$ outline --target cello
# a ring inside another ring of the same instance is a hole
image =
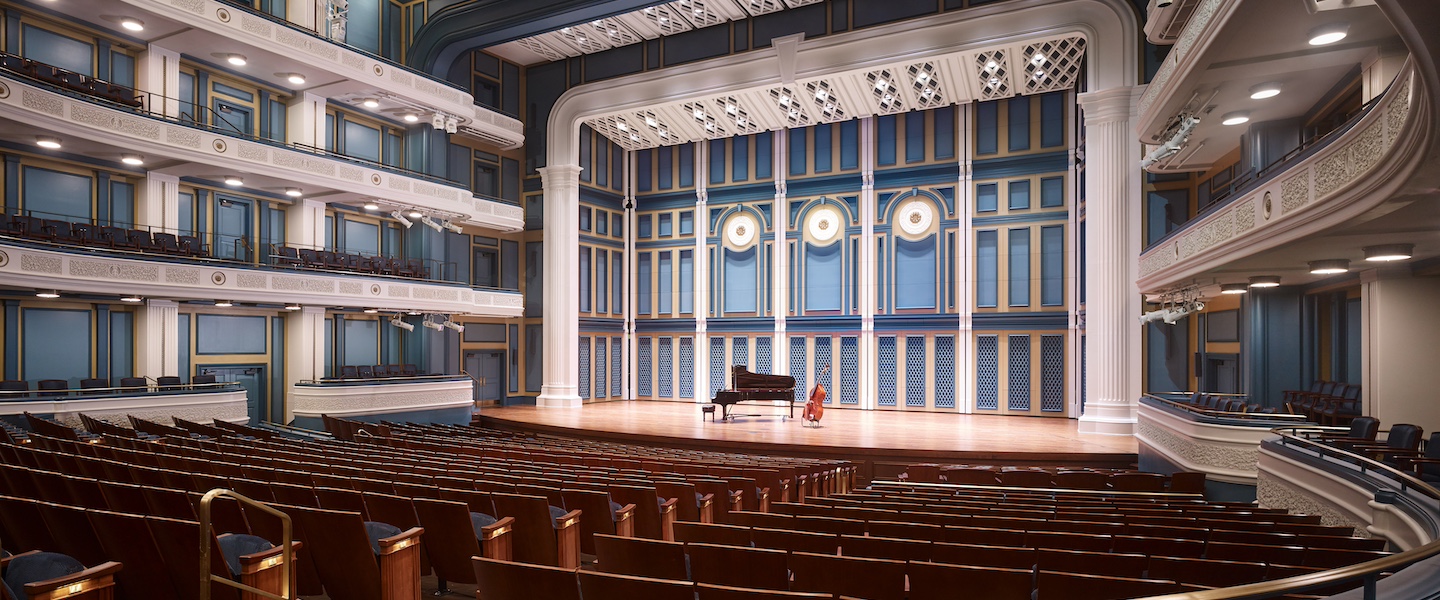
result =
[[[802,416],[804,422],[809,422],[815,427],[819,427],[819,422],[823,416],[824,409],[823,403],[827,396],[827,392],[823,385],[817,382],[806,403]],[[826,365],[822,371],[816,375],[817,380],[829,371],[830,366]]]

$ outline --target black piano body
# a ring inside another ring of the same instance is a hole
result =
[[[744,366],[735,366],[731,368],[732,388],[718,391],[711,402],[722,407],[722,420],[727,420],[739,415],[731,414],[733,406],[740,403],[784,401],[789,409],[788,417],[793,419],[795,378],[789,376],[751,373]],[[742,416],[765,416],[756,414]]]

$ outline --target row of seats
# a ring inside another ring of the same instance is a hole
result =
[[[399,377],[410,377],[426,374],[419,371],[416,365],[412,364],[397,365],[346,365],[340,367],[340,373],[338,377],[325,379],[365,379]]]
[[[1423,440],[1423,427],[1411,424],[1396,424],[1387,431],[1383,442],[1377,441],[1380,424],[1373,416],[1359,416],[1350,421],[1349,430],[1311,433],[1311,439],[1374,458],[1402,471],[1408,471],[1428,483],[1440,483],[1440,432],[1433,432],[1428,440]]]
[[[1192,393],[1187,402],[1194,407],[1206,410],[1240,413],[1275,414],[1281,411],[1273,407],[1265,407],[1260,404],[1248,402],[1245,398],[1229,394],[1215,394],[1196,391]]]
[[[51,84],[74,92],[99,98],[133,108],[143,107],[142,95],[133,88],[74,72],[52,65],[12,54],[0,52],[0,68]]]
[[[1180,472],[1170,476],[1133,470],[1116,470],[1065,468],[1055,469],[966,465],[941,465],[932,463],[910,464],[899,476],[899,480],[920,483],[939,483],[1036,488],[1056,488],[1145,492],[1165,492],[1195,494],[1204,494],[1205,474],[1196,472]]]
[[[112,385],[111,379],[101,378],[88,378],[80,380],[80,388],[71,388],[69,380],[55,379],[36,381],[36,389],[40,397],[58,397],[72,394],[83,395],[92,395],[96,393],[138,393],[150,391],[172,391],[180,389],[183,384],[181,378],[176,376],[164,376],[156,379],[156,383],[152,386],[145,377],[126,377],[118,379],[118,385]],[[0,392],[5,392],[0,399],[26,398],[31,390],[30,382],[23,380],[0,380]],[[191,385],[213,384],[217,382],[215,375],[195,375],[191,377]]]
[[[1361,386],[1357,384],[1317,380],[1304,390],[1287,390],[1283,392],[1282,401],[1292,414],[1304,414],[1312,421],[1330,425],[1347,425],[1352,419],[1361,416]]]
[[[365,255],[354,253],[293,247],[282,245],[272,245],[271,256],[273,263],[279,266],[314,269],[349,271],[370,274],[429,279],[430,273],[423,260],[416,258],[403,258]]]
[[[211,256],[209,246],[196,236],[157,232],[113,226],[104,226],[90,223],[41,218],[27,215],[6,215],[0,224],[8,235],[47,242],[81,246],[115,249],[192,258],[207,258]]]

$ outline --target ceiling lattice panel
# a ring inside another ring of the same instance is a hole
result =
[[[1078,36],[1064,38],[1026,45],[1023,56],[1027,57],[1025,68],[1025,94],[1032,94],[1071,88],[1080,75],[1085,46],[1085,38]]]
[[[1012,87],[1010,83],[1010,72],[1007,59],[1007,53],[1003,48],[993,51],[980,53],[976,55],[974,63],[977,71],[981,100],[988,100],[1008,97],[1012,95]]]

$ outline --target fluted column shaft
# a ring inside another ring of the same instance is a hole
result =
[[[544,194],[543,298],[544,302],[542,387],[536,406],[554,408],[579,407],[582,401],[578,393],[578,335],[579,289],[575,283],[578,271],[579,234],[578,223],[580,165],[557,165],[539,169],[542,179]]]

